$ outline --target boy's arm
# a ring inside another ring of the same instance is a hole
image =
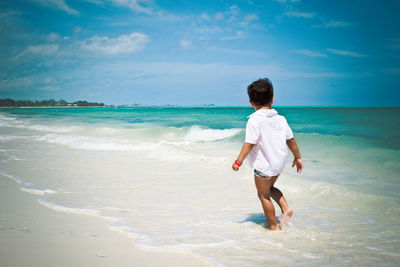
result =
[[[247,143],[245,142],[237,159],[232,165],[232,169],[235,171],[238,171],[240,166],[237,164],[236,163],[237,161],[240,165],[242,164],[244,160],[248,155],[251,151],[254,146],[254,144]]]
[[[303,169],[303,163],[301,157],[300,152],[298,148],[297,144],[294,138],[286,140],[287,145],[293,154],[294,156],[294,160],[292,166],[292,167],[296,166],[297,168],[297,172],[301,173]]]

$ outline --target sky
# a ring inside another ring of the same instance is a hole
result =
[[[400,1],[342,0],[332,1],[310,0],[240,0],[236,1],[144,0],[1,0],[0,8],[0,98],[40,100],[45,99],[64,99],[70,102],[82,100],[118,105],[128,104],[157,105],[195,105],[212,104],[224,106],[248,105],[247,85],[260,78],[268,77],[274,85],[275,105],[280,106],[400,106],[400,5]]]

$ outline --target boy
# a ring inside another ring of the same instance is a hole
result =
[[[273,91],[273,87],[269,79],[260,79],[248,86],[248,94],[250,99],[250,103],[256,111],[250,115],[246,127],[246,133],[245,142],[237,159],[232,165],[233,171],[238,171],[244,159],[249,155],[249,163],[254,172],[255,183],[268,225],[269,229],[274,230],[280,230],[287,218],[292,216],[293,212],[291,208],[287,203],[281,191],[273,185],[283,170],[288,157],[287,147],[289,147],[294,156],[292,167],[297,166],[297,172],[301,173],[303,169],[303,163],[295,140],[294,140],[292,131],[284,117],[278,114],[276,110],[271,108],[274,100]],[[282,213],[281,225],[278,227],[275,215],[275,210],[271,198],[275,200],[281,209]]]

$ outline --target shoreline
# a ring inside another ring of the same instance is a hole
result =
[[[139,247],[133,239],[112,230],[107,222],[88,215],[54,211],[40,204],[38,196],[21,190],[20,186],[14,181],[1,175],[0,182],[0,265],[5,266],[91,266],[194,266],[213,266],[209,262],[188,251],[176,251],[172,249],[154,248],[144,249]]]

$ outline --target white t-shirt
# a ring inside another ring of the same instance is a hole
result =
[[[250,168],[259,170],[269,176],[274,176],[280,174],[283,170],[287,160],[288,152],[286,140],[293,138],[293,133],[284,116],[278,115],[278,112],[274,109],[260,109],[250,115],[246,127],[246,134],[245,141],[246,143],[255,144],[248,157]]]

